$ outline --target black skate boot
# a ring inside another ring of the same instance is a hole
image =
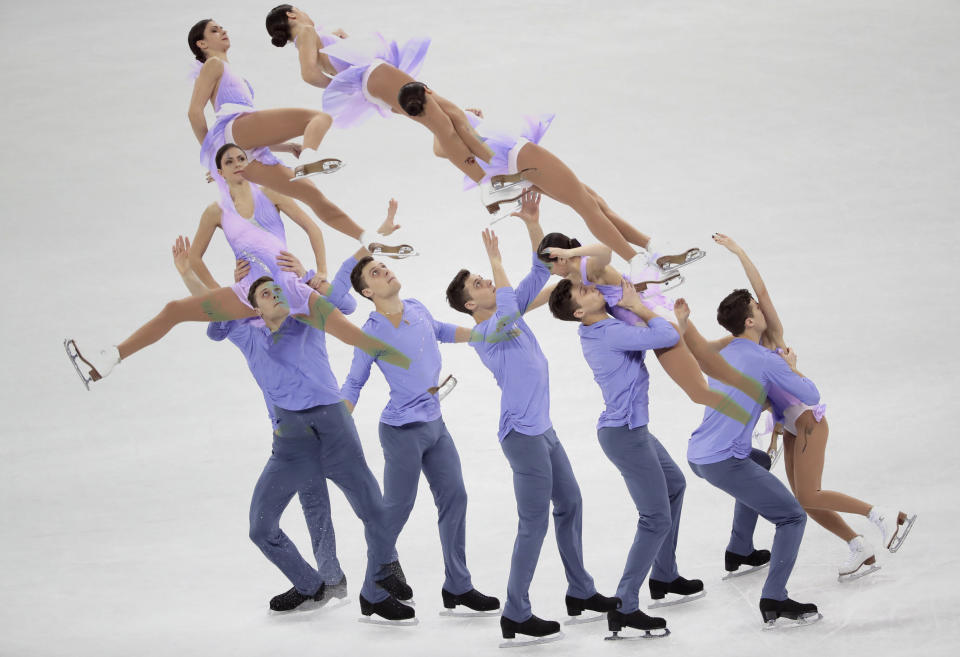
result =
[[[788,598],[784,600],[776,600],[768,598],[761,598],[759,606],[764,623],[764,629],[772,629],[777,627],[778,618],[784,618],[795,622],[788,625],[802,625],[815,623],[822,618],[816,605],[811,603],[800,603]]]
[[[322,582],[315,595],[306,595],[302,594],[294,587],[282,594],[276,596],[271,599],[269,604],[271,611],[284,612],[291,611],[299,607],[304,603],[308,601],[319,601],[323,599],[325,591],[325,586]]]
[[[413,596],[412,588],[406,582],[406,578],[398,561],[394,561],[386,565],[390,568],[390,573],[387,577],[376,581],[376,584],[388,592],[392,597],[402,601],[410,600]]]
[[[728,573],[721,579],[728,579],[734,577],[739,577],[764,568],[768,566],[771,557],[769,550],[755,550],[748,555],[740,555],[727,550],[725,553],[725,569]],[[750,568],[740,571],[740,567],[744,565],[750,566]]]
[[[563,638],[558,622],[544,620],[532,615],[526,621],[519,623],[504,616],[500,617],[500,622],[502,637],[508,641],[501,643],[501,647],[516,647],[530,644],[551,642]],[[516,633],[533,638],[525,640],[515,640]]]
[[[616,611],[611,611],[607,613],[608,628],[612,634],[604,639],[609,640],[616,640],[646,638],[661,638],[669,635],[670,631],[666,627],[666,620],[658,617],[651,617],[638,610],[627,614]],[[619,634],[624,627],[641,630],[645,634],[623,636]]]
[[[440,615],[451,616],[478,616],[491,615],[500,608],[500,601],[495,597],[485,595],[474,589],[458,595],[450,593],[446,589],[442,589],[442,598],[445,611]],[[453,611],[459,604],[473,610],[474,613]]]
[[[565,602],[569,618],[564,624],[570,625],[597,621],[603,619],[603,613],[620,609],[621,599],[614,597],[606,597],[596,592],[592,597],[584,599],[566,595]],[[601,612],[581,617],[583,611]]]
[[[390,596],[380,602],[372,603],[360,595],[359,597],[362,617],[370,617],[376,615],[385,620],[381,621],[371,618],[360,618],[361,621],[373,623],[403,625],[411,625],[416,624],[415,612],[413,608],[398,601]]]
[[[688,580],[682,577],[678,577],[671,582],[649,579],[648,582],[651,598],[657,601],[648,608],[654,608],[686,603],[703,598],[706,594],[702,581],[697,579],[693,580]],[[666,594],[674,594],[682,596],[678,598],[668,599]]]
[[[347,579],[345,575],[343,575],[340,581],[335,584],[325,586],[324,595],[324,600],[330,600],[334,598],[339,599],[345,599],[347,596]]]

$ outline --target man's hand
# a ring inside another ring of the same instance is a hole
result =
[[[281,270],[291,272],[295,274],[299,278],[303,277],[306,272],[305,268],[299,260],[291,253],[284,250],[279,253],[276,259],[277,264],[280,266]],[[323,279],[325,280],[326,276],[324,272]]]
[[[715,233],[712,237],[715,243],[725,247],[731,252],[737,255],[743,253],[743,249],[731,238],[724,234],[720,233]]]
[[[388,236],[402,227],[398,224],[394,223],[398,207],[398,203],[395,199],[391,198],[388,204],[388,211],[385,219],[381,225],[377,229],[378,234]]]
[[[539,191],[535,188],[530,188],[523,193],[520,199],[521,203],[521,207],[519,212],[513,212],[510,216],[518,217],[527,224],[536,224],[539,220],[539,210],[541,195]]]
[[[250,270],[250,262],[240,259],[239,258],[236,262],[235,272],[234,273],[235,282],[239,282],[249,274]]]
[[[498,239],[493,230],[487,228],[483,230],[482,237],[483,243],[491,263],[501,263],[501,255],[499,250]]]
[[[182,276],[191,270],[189,262],[189,255],[190,243],[189,238],[179,235],[172,248],[172,253],[175,266],[179,274]]]
[[[622,298],[617,304],[618,306],[630,309],[641,303],[640,298],[633,284],[624,278],[621,282],[622,290]]]

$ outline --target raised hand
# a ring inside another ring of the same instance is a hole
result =
[[[172,246],[172,253],[175,266],[178,272],[181,276],[191,270],[189,262],[189,255],[190,243],[189,238],[180,235]]]
[[[540,192],[535,188],[528,188],[522,195],[520,199],[521,203],[520,211],[511,213],[511,216],[519,217],[523,221],[528,224],[539,222],[539,209],[541,198]]]
[[[545,247],[541,253],[548,255],[552,258],[571,258],[571,250],[558,247]]]
[[[492,229],[487,228],[483,230],[482,237],[483,243],[489,259],[491,263],[500,262],[502,258],[499,249],[498,238]]]
[[[303,276],[306,272],[305,268],[299,260],[290,252],[283,250],[277,256],[276,261],[282,270],[294,273],[298,278]],[[322,278],[326,278],[325,273]]]
[[[633,284],[625,278],[621,280],[622,292],[622,298],[618,301],[617,305],[626,308],[630,308],[641,303],[640,298]]]
[[[797,361],[797,353],[793,349],[789,348],[783,349],[778,349],[777,352],[791,367],[791,368],[796,369]]]
[[[400,225],[394,223],[398,207],[398,203],[395,199],[391,198],[388,204],[388,210],[386,218],[377,230],[378,234],[386,236],[391,234],[402,227]]]
[[[726,235],[721,233],[715,233],[712,237],[715,243],[725,247],[731,252],[739,255],[743,250],[733,239]]]
[[[236,265],[234,273],[235,282],[239,282],[249,274],[250,270],[250,262],[240,259],[236,260]]]
[[[675,301],[673,311],[678,321],[684,323],[689,319],[690,313],[690,309],[684,298],[680,298]]]

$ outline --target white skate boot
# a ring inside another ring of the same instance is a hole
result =
[[[892,552],[898,551],[915,522],[917,515],[908,516],[903,512],[894,512],[874,506],[870,511],[868,517],[880,530],[882,537],[882,546]]]
[[[649,258],[661,269],[668,272],[695,262],[705,257],[706,253],[700,249],[695,247],[679,252],[667,244],[660,244],[659,242],[655,245],[651,238],[648,242],[646,249]]]
[[[876,563],[875,553],[873,549],[863,536],[857,536],[848,543],[850,551],[845,561],[838,568],[838,579],[841,583],[855,580],[881,569]]]
[[[93,381],[97,381],[107,376],[121,360],[117,347],[113,346],[91,353],[88,358],[82,355],[73,339],[64,339],[64,345],[65,349],[84,385],[89,391],[89,384]],[[78,360],[86,366],[82,369]],[[83,369],[88,369],[87,374],[84,374]]]
[[[488,183],[479,183],[481,201],[490,215],[495,215],[495,219],[491,223],[498,221],[509,214],[509,212],[504,213],[503,205],[509,205],[509,211],[513,212],[513,206],[521,197],[526,190],[534,185],[523,177],[526,172],[532,170],[526,169],[515,174],[493,176]]]
[[[343,161],[337,158],[321,158],[315,149],[302,149],[300,159],[305,163],[295,167],[294,172],[294,177],[289,180],[294,181],[317,175],[333,173],[341,169],[346,165]]]

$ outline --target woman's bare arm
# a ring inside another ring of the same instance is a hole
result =
[[[202,259],[216,228],[220,225],[222,211],[217,204],[213,203],[204,210],[189,253],[189,265],[203,283],[210,289],[216,289],[221,287],[213,278]]]
[[[783,327],[764,282],[757,268],[746,254],[745,250],[729,237],[723,234],[718,233],[713,236],[714,241],[725,247],[738,257],[757,298],[757,302],[767,322],[767,329],[765,333],[768,338],[774,345],[784,347],[783,338]]]
[[[195,82],[188,110],[188,119],[198,142],[202,144],[208,131],[204,110],[205,105],[210,99],[223,73],[223,62],[218,58],[211,58],[204,63]]]
[[[325,247],[322,231],[317,223],[291,198],[266,188],[261,189],[279,210],[285,214],[306,232],[316,259],[317,269],[317,275],[326,278],[327,270]]]
[[[302,30],[297,39],[297,46],[302,79],[309,84],[322,88],[326,88],[331,78],[326,74],[325,69],[332,70],[329,60],[319,49],[320,44],[319,37],[313,29]]]

